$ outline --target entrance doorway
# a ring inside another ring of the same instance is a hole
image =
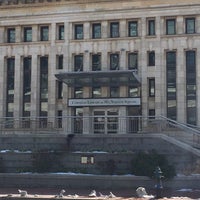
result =
[[[116,134],[118,131],[119,121],[118,123],[119,118],[118,115],[118,111],[114,110],[106,109],[108,110],[103,109],[105,110],[95,110],[94,112],[93,125],[93,129],[95,134]]]

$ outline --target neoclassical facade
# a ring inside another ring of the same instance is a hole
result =
[[[66,133],[133,133],[139,130],[139,117],[157,116],[161,115],[185,124],[200,125],[200,61],[200,5],[199,0],[180,0],[174,1],[170,0],[165,2],[156,0],[28,0],[0,0],[0,7],[0,87],[0,119],[19,119],[17,125],[15,121],[14,127],[22,126],[21,121],[29,122],[24,125],[25,129],[31,127],[30,120],[38,118],[41,127],[50,124]]]

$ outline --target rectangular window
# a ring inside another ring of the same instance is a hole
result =
[[[10,43],[15,43],[15,28],[8,28],[7,31],[7,42]]]
[[[101,24],[99,23],[94,23],[96,24],[92,24],[92,38],[95,39],[101,38]]]
[[[148,35],[151,36],[155,35],[155,20],[151,19],[152,20],[148,20]]]
[[[8,58],[7,61],[7,87],[6,104],[6,117],[13,117],[14,111],[14,88],[15,78],[14,80],[15,72],[15,58]]]
[[[63,69],[63,55],[57,55],[56,59],[57,57],[57,64],[56,62],[57,66],[57,69]]]
[[[154,51],[150,51],[149,53],[148,51],[148,66],[155,66],[155,52]]]
[[[31,64],[32,60],[31,57],[25,57],[23,60],[23,73],[24,71],[23,78],[23,117],[30,117],[30,112],[31,96]]]
[[[75,37],[74,38],[78,40],[81,39],[83,39],[83,24],[77,24],[73,27],[75,27]]]
[[[119,54],[110,54],[110,70],[119,70]]]
[[[138,53],[136,52],[132,53],[129,53],[128,56],[128,68],[129,70],[138,69]]]
[[[111,23],[110,24],[110,37],[113,38],[119,37],[119,23],[117,22],[113,22]]]
[[[95,54],[93,55],[92,56],[92,71],[97,71],[101,70],[101,55],[99,54]]]
[[[31,42],[32,40],[32,27],[24,27],[24,42]]]
[[[57,98],[59,99],[63,99],[63,82],[61,81],[57,81]]]
[[[167,19],[166,22],[166,34],[168,35],[172,35],[176,34],[176,20],[174,19]]]
[[[166,52],[166,73],[167,97],[167,117],[172,119],[175,120],[176,120],[177,116],[177,107],[176,94],[177,96],[176,87],[176,52],[174,51],[168,51],[170,52]]]
[[[74,71],[83,71],[83,55],[75,55],[74,58]]]
[[[49,27],[47,26],[44,26],[40,27],[40,40],[43,41],[48,41],[49,39]]]
[[[129,97],[135,98],[133,97],[140,97],[140,89],[141,88],[137,87],[130,86],[129,89]]]
[[[155,97],[155,78],[150,78],[148,79],[149,81],[149,97]]]
[[[74,88],[74,98],[83,98],[83,88],[81,87],[78,87]]]
[[[42,57],[40,57],[40,100],[43,101],[47,101],[48,99],[48,57],[46,56]]]
[[[151,119],[155,119],[155,109],[149,109],[149,118]]]
[[[95,98],[100,98],[101,96],[101,87],[93,87],[92,90],[92,97]]]
[[[57,119],[57,128],[62,128],[62,117],[63,115],[62,110],[58,110],[57,115],[58,116]]]
[[[64,40],[64,25],[59,25],[58,28],[58,40]]]
[[[120,95],[119,87],[110,87],[110,96],[111,98],[115,98],[120,96],[119,93]]]
[[[197,119],[196,115],[197,115],[196,109],[197,111],[196,92],[196,52],[191,50],[192,51],[186,51],[186,96],[187,114],[187,123],[189,124],[196,125],[197,123]]]
[[[186,18],[185,21],[185,30],[186,34],[191,34],[195,33],[195,18]]]
[[[129,25],[128,29],[129,27],[129,37],[134,37],[138,36],[138,22],[136,21],[131,21],[127,24]]]

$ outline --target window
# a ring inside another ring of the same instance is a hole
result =
[[[185,30],[186,34],[191,34],[195,33],[195,18],[186,18],[185,21]]]
[[[83,88],[81,87],[78,87],[74,88],[74,98],[83,98]]]
[[[74,58],[74,71],[83,71],[83,55],[75,55]]]
[[[23,117],[29,117],[30,115],[30,111],[31,95],[31,64],[32,60],[31,57],[25,57],[23,60],[23,72],[24,70],[23,79]]]
[[[32,40],[32,27],[24,27],[24,42],[31,42]]]
[[[148,35],[150,36],[155,35],[155,20],[153,19],[149,20],[148,21]]]
[[[171,35],[176,34],[176,20],[174,19],[167,19],[166,22],[166,33],[167,35]]]
[[[101,38],[101,24],[99,23],[94,23],[96,24],[92,24],[92,38],[95,39]]]
[[[155,119],[155,109],[149,109],[149,118],[151,119]]]
[[[138,22],[136,21],[132,21],[130,22],[129,23],[129,37],[134,37],[138,36]]]
[[[155,52],[154,51],[150,51],[149,53],[148,51],[148,66],[155,66]]]
[[[197,121],[197,114],[196,110],[197,106],[196,97],[196,52],[191,50],[190,51],[186,51],[186,97],[187,115],[187,123],[189,124],[196,125]]]
[[[6,102],[6,117],[13,117],[14,109],[14,88],[15,78],[14,80],[15,72],[15,58],[7,58],[7,87],[6,91],[7,89]]]
[[[7,31],[7,42],[10,43],[14,43],[15,41],[15,28],[8,28]]]
[[[62,117],[63,115],[62,110],[58,110],[57,113],[57,128],[62,128]]]
[[[119,54],[110,54],[110,70],[119,70]]]
[[[48,41],[49,39],[49,27],[47,26],[44,26],[40,27],[40,40],[43,41]]]
[[[59,25],[58,28],[58,40],[64,40],[64,25]]]
[[[135,87],[131,86],[130,88],[129,86],[129,97],[133,97],[132,98],[136,97],[140,97],[140,88],[139,87]]]
[[[128,56],[128,69],[130,70],[134,69],[138,69],[138,53],[136,52],[132,53],[129,53]]]
[[[93,87],[92,90],[92,97],[95,98],[100,98],[101,96],[101,87]]]
[[[119,97],[119,87],[110,87],[110,97],[117,98],[115,97]]]
[[[57,55],[57,69],[63,69],[63,55]]]
[[[150,78],[148,79],[149,81],[149,97],[155,97],[155,78]]]
[[[83,39],[83,24],[76,24],[75,27],[75,39]]]
[[[176,52],[174,51],[168,51],[170,52],[166,52],[166,73],[167,96],[167,117],[172,119],[175,120],[176,120],[177,114],[177,109],[176,92]]]
[[[62,99],[63,97],[63,82],[61,81],[57,81],[57,97],[58,99]]]
[[[119,23],[117,22],[113,22],[111,23],[110,24],[110,37],[113,38],[119,37]]]
[[[99,54],[95,54],[93,55],[92,56],[92,71],[96,71],[101,70],[101,55]]]

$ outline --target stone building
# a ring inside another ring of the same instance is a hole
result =
[[[186,124],[200,125],[200,97],[200,53],[199,49],[200,43],[200,5],[199,0],[180,0],[174,1],[146,0],[5,0],[0,0],[0,84],[0,118],[8,121],[14,119],[15,123],[6,124],[10,127],[29,128],[34,126],[33,122],[39,121],[39,127],[54,126],[65,133],[130,133],[139,131],[139,119],[150,116],[164,116]]]

